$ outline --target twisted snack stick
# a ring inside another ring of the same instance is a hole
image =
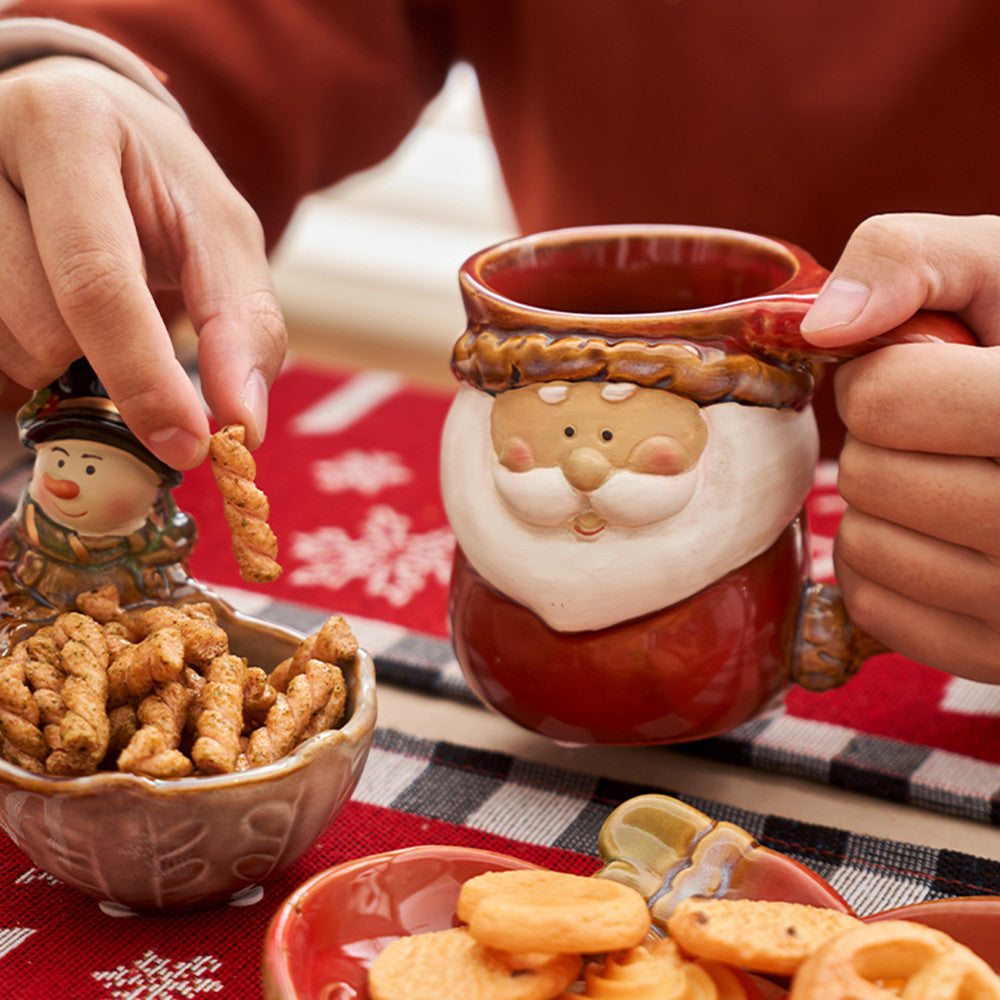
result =
[[[279,690],[285,690],[291,679],[304,671],[306,663],[311,659],[319,659],[334,664],[353,659],[358,650],[358,642],[346,620],[340,615],[328,618],[319,631],[309,636],[301,642],[291,657],[283,661],[271,672],[270,683]]]
[[[276,688],[269,683],[266,671],[259,667],[247,667],[243,696],[243,711],[244,725],[255,728],[265,723],[267,713],[275,702],[278,693]]]
[[[108,653],[103,631],[97,623],[82,614],[71,612],[59,616],[54,627],[56,636],[65,635],[66,639],[60,651],[62,666],[67,676],[61,689],[66,711],[57,726],[46,727],[46,737],[53,748],[46,761],[46,770],[55,774],[93,773],[106,754],[110,736],[110,730],[106,709],[108,693]]]
[[[178,748],[193,694],[178,681],[171,681],[158,688],[141,702],[137,711],[138,721],[143,723],[117,758],[118,770],[156,777],[180,777],[191,773],[194,765]]]
[[[38,706],[26,681],[27,651],[15,650],[14,654],[0,659],[0,734],[3,738],[3,756],[37,773],[44,770],[43,763],[48,751],[42,731],[39,726],[40,716]]]
[[[279,692],[263,726],[252,732],[246,751],[246,759],[249,766],[258,766],[272,762],[290,751],[304,732],[312,717],[327,705],[335,689],[340,672],[336,665],[312,658],[308,661],[304,672],[291,680],[287,692]]]
[[[109,702],[116,706],[127,701],[129,697],[140,698],[149,693],[157,683],[161,684],[176,680],[181,674],[185,666],[183,637],[178,629],[170,626],[156,630],[138,643],[118,647],[117,654],[108,666]]]
[[[281,566],[276,562],[277,542],[274,534],[267,522],[270,512],[267,497],[255,484],[256,465],[245,443],[245,428],[240,425],[229,425],[214,433],[210,440],[210,458],[215,479],[222,494],[224,515],[231,530],[233,548],[242,577],[248,581],[267,582],[276,579],[281,572]]]
[[[243,695],[247,672],[246,661],[232,654],[216,657],[206,670],[204,687],[201,698],[202,707],[196,722],[197,738],[192,750],[192,756],[197,767],[206,774],[229,773],[235,770],[240,752],[240,738],[243,726]]]
[[[177,607],[161,606],[144,609],[130,619],[130,634],[135,641],[139,641],[162,629],[171,627],[177,630],[182,638],[184,662],[197,668],[204,668],[217,656],[228,651],[228,638],[223,628],[218,625],[213,609],[206,602]]]
[[[120,597],[117,589],[114,584],[108,584],[99,588],[79,594],[75,602],[77,610],[103,624],[121,620],[125,617],[125,613],[120,604]]]

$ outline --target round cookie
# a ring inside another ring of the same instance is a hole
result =
[[[802,963],[793,980],[788,1000],[886,1000],[903,995],[909,1000],[961,1000],[974,997],[978,1000],[1000,1000],[1000,979],[987,963],[943,932],[909,921],[887,920],[859,926],[829,941]]]
[[[679,904],[667,922],[668,933],[685,952],[695,956],[768,974],[791,975],[806,957],[835,936],[862,925],[858,918],[835,910],[798,903],[774,901],[711,899],[686,899]]]
[[[552,877],[517,887],[485,894],[471,913],[468,926],[471,935],[481,943],[510,952],[597,953],[633,947],[642,942],[650,928],[650,916],[644,898],[633,888],[606,879],[551,872]]]
[[[557,883],[566,877],[563,873],[542,869],[516,869],[484,872],[467,880],[462,884],[456,907],[456,917],[464,923],[469,923],[475,909],[485,897],[497,892],[517,890],[543,883]]]
[[[508,956],[478,944],[463,927],[448,930],[398,938],[379,953],[369,969],[368,984],[372,1000],[440,1000],[447,997],[460,997],[464,1000],[548,1000],[559,995],[575,982],[581,967],[580,955],[553,955],[544,963],[523,969]]]

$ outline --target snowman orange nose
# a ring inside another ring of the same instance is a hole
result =
[[[52,477],[47,474],[43,474],[42,480],[45,487],[52,495],[61,499],[71,499],[76,497],[80,493],[80,488],[78,484],[72,480],[58,479]]]

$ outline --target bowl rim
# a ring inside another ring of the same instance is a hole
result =
[[[353,711],[343,724],[310,737],[276,761],[242,771],[216,775],[192,775],[175,778],[157,778],[117,771],[100,771],[93,774],[67,777],[35,774],[0,758],[0,786],[49,797],[83,798],[111,792],[137,793],[146,797],[169,799],[187,797],[214,790],[248,787],[281,779],[299,771],[331,749],[344,744],[360,743],[368,733],[373,735],[377,716],[375,667],[372,655],[360,647],[352,663],[356,679],[352,690]]]

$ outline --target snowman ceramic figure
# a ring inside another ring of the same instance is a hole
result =
[[[181,482],[181,476],[146,449],[130,431],[86,361],[76,361],[60,379],[36,393],[17,415],[21,443],[36,453],[32,475],[13,515],[0,528],[0,579],[8,616],[36,619],[72,606],[77,593],[114,583],[125,605],[148,599],[165,601],[190,590],[185,565],[196,535],[194,522],[176,508],[170,490]]]
[[[563,742],[587,744],[671,743],[727,732],[772,705],[791,682],[821,691],[845,682],[880,645],[850,622],[838,587],[811,581],[803,506],[815,479],[819,436],[810,404],[822,358],[800,336],[797,326],[827,274],[807,253],[781,241],[725,230],[664,226],[599,226],[537,234],[490,247],[468,260],[459,274],[469,325],[454,347],[451,367],[461,383],[442,432],[441,479],[445,508],[458,543],[451,577],[450,620],[456,656],[472,688],[486,703],[527,728]],[[957,321],[926,315],[894,339],[971,339]]]

